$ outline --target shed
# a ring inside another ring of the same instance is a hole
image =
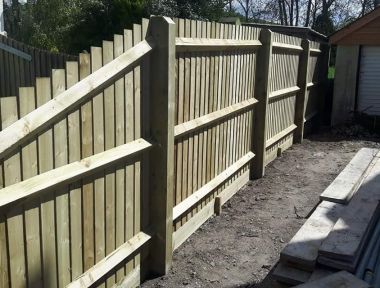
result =
[[[363,116],[374,119],[380,116],[380,6],[373,11],[362,17],[330,36],[330,44],[337,45],[336,67],[335,76],[333,105],[332,114],[332,125],[340,124],[349,121],[354,115]]]

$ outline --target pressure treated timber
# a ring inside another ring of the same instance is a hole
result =
[[[201,211],[196,214],[189,220],[177,230],[173,233],[173,251],[175,250],[182,244],[209,218],[214,214],[215,199],[213,199],[205,205],[201,210]]]
[[[280,262],[279,262],[272,274],[275,280],[290,285],[299,285],[308,282],[315,281],[330,275],[335,271],[325,267],[316,266],[312,272],[299,269]]]
[[[318,115],[318,111],[315,111],[307,115],[305,115],[304,122],[305,123],[309,121],[313,118]]]
[[[129,274],[125,277],[120,285],[120,287],[129,287],[133,288],[138,287],[141,283],[141,268],[139,264],[137,267],[136,267],[128,273]]]
[[[372,161],[376,161],[380,155],[376,155],[379,150],[367,148],[363,148],[358,151],[354,157],[350,162],[344,169],[335,179],[324,191],[320,196],[319,199],[343,204],[347,204],[351,199],[353,195],[356,191],[360,185]]]
[[[251,140],[252,150],[256,155],[251,167],[251,178],[257,179],[263,177],[265,173],[266,157],[266,140],[268,127],[267,126],[267,117],[269,97],[272,78],[272,63],[273,53],[272,55],[273,33],[268,29],[260,31],[260,40],[263,46],[258,52],[257,58],[256,69],[255,98],[259,101],[254,110],[254,116],[251,134]]]
[[[254,155],[251,151],[244,156],[209,182],[197,191],[180,203],[173,208],[173,221],[179,217],[189,209],[200,201],[225,181],[228,179],[254,158]]]
[[[66,288],[85,288],[90,287],[99,280],[125,260],[132,255],[151,239],[151,236],[143,232],[139,232],[139,233],[104,258],[83,274],[66,286]]]
[[[380,184],[380,161],[377,161],[362,183],[360,187],[342,213],[339,219],[332,230],[319,249],[319,255],[335,260],[345,261],[348,265],[347,269],[353,272],[357,263],[361,252],[365,244],[367,235],[370,231],[379,213],[379,208],[380,192],[378,188]]]
[[[255,49],[261,47],[261,42],[257,40],[246,40],[224,39],[216,39],[198,38],[194,38],[176,37],[176,52],[185,52],[216,51],[225,51],[232,50],[251,49]]]
[[[296,143],[302,143],[304,135],[304,127],[305,129],[304,121],[306,110],[307,103],[306,102],[307,87],[309,70],[310,50],[310,41],[306,39],[303,39],[301,44],[303,49],[302,53],[300,55],[298,70],[297,86],[301,88],[297,95],[296,100],[294,122],[297,126],[293,136]]]
[[[310,89],[312,87],[316,86],[317,84],[318,83],[310,82],[308,83],[307,84],[307,88]]]
[[[138,139],[134,141],[111,149],[106,151],[63,166],[33,177],[26,180],[7,187],[0,190],[0,207],[3,207],[17,201],[33,196],[38,193],[53,189],[64,184],[70,183],[92,173],[97,170],[105,167],[118,161],[129,159],[153,146],[151,144],[143,139]]]
[[[324,201],[319,204],[311,216],[309,217],[301,228],[284,248],[280,254],[280,258],[283,263],[287,263],[300,269],[312,272],[314,269],[317,262],[318,250],[322,243],[322,242],[327,236],[340,216],[345,206],[340,204]]]
[[[217,122],[228,117],[230,117],[240,112],[251,108],[257,101],[254,97],[249,99],[241,102],[211,113],[189,121],[175,126],[174,134],[175,138],[181,137],[185,135],[198,130],[213,123]]]
[[[357,278],[353,275],[345,271],[341,271],[328,276],[323,278],[319,280],[314,281],[300,285],[299,285],[294,288],[335,288],[339,287],[352,288],[367,288],[371,287],[365,282],[364,281]]]
[[[319,54],[317,53],[321,53],[323,52],[319,49],[315,48],[311,48],[310,51],[310,53]]]
[[[301,90],[300,89],[298,86],[294,86],[294,87],[287,88],[271,92],[270,92],[269,96],[269,100],[272,101],[277,98],[280,97],[282,97],[286,95],[293,94]]]
[[[249,170],[248,170],[245,172],[235,180],[234,181],[234,182],[227,186],[227,188],[222,191],[216,198],[219,198],[220,200],[221,205],[223,205],[239,191],[249,180]]]
[[[301,46],[277,42],[273,42],[272,46],[273,46],[274,49],[279,49],[290,50],[297,51],[301,51],[304,49]]]
[[[174,128],[175,106],[175,23],[169,18],[152,16],[150,19],[150,35],[155,41],[157,45],[152,54],[150,65],[150,77],[151,81],[150,86],[150,118],[151,136],[157,143],[153,148],[150,154],[149,160],[150,178],[145,181],[150,181],[149,210],[149,223],[155,229],[155,233],[152,237],[149,264],[148,268],[150,272],[158,275],[165,275],[170,269],[172,262],[172,241],[173,221],[172,214],[173,210],[174,178]]]
[[[273,274],[274,279],[280,282],[285,283],[289,285],[297,285],[305,283],[310,279],[312,272],[308,271],[301,270],[290,266],[281,262],[280,261],[274,270],[272,276]]]
[[[282,131],[278,134],[266,141],[266,148],[267,148],[273,145],[277,142],[279,141],[286,136],[294,131],[297,127],[296,125],[292,124],[291,126]]]
[[[0,132],[0,159],[4,158],[5,154],[24,142],[29,138],[55,122],[65,115],[65,113],[90,97],[99,93],[113,82],[119,78],[135,65],[141,58],[149,53],[153,49],[154,45],[153,41],[148,42],[144,40],[127,51],[117,58],[93,73],[43,105],[14,123]]]

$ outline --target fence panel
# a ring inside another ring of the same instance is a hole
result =
[[[52,69],[60,69],[65,68],[65,63],[68,61],[77,61],[79,57],[60,53],[54,53],[38,49],[12,39],[3,35],[0,35],[0,63],[3,63],[0,67],[0,97],[4,97],[12,95],[19,96],[19,87],[24,87],[35,86],[37,77],[51,77]]]
[[[268,110],[266,118],[267,123],[266,146],[266,162],[267,164],[276,158],[279,148],[285,150],[293,144],[293,131],[296,129],[294,121],[295,117],[296,98],[299,90],[298,83],[298,76],[299,58],[302,51],[301,44],[302,39],[277,33],[273,33],[273,41],[272,64],[270,73],[269,92],[270,90],[269,99]]]
[[[126,161],[118,161],[114,164],[95,169],[93,173],[76,176],[71,180],[65,180],[56,189],[46,187],[49,191],[14,204],[14,208],[2,207],[2,215],[0,227],[1,259],[1,281],[3,287],[34,287],[64,287],[79,277],[83,283],[100,276],[99,287],[109,287],[121,281],[128,275],[133,275],[127,280],[131,283],[140,283],[141,253],[132,249],[124,258],[117,260],[117,267],[108,268],[96,276],[88,278],[95,265],[100,263],[104,267],[105,256],[118,252],[117,257],[132,244],[137,247],[150,239],[141,234],[141,190],[142,174],[140,174],[142,157],[138,153],[135,155]],[[3,151],[1,165],[1,186],[0,197],[8,198],[10,191],[23,191],[24,184],[33,187],[39,183],[45,183],[49,179],[38,178],[70,165],[80,165],[79,159],[90,165],[104,153],[140,140],[141,136],[141,116],[143,87],[141,87],[141,66],[137,64],[121,78],[113,81],[97,95],[69,109],[50,124],[40,128],[39,132],[20,145],[15,145],[11,153]],[[1,97],[1,129],[5,129],[19,119],[58,96],[77,83],[79,79],[84,79],[145,38],[141,25],[135,25],[133,30],[126,31],[124,36],[116,35],[114,41],[104,41],[103,47],[93,47],[90,54],[80,54],[79,62],[70,61],[66,63],[66,69],[52,69],[50,78],[36,78],[36,87],[20,88],[19,96]],[[43,66],[45,70],[55,63],[46,55]],[[35,187],[21,193],[39,193],[41,188]]]
[[[235,184],[240,187],[249,179],[248,163],[251,158],[250,138],[252,126],[252,109],[255,102],[254,96],[255,66],[256,52],[259,46],[258,38],[259,29],[217,23],[203,22],[177,18],[177,38],[176,77],[176,122],[175,135],[176,139],[175,176],[176,177],[174,199],[174,247],[176,248],[202,224],[214,210],[215,198]],[[250,46],[244,47],[241,42],[228,40],[253,40]],[[208,42],[204,39],[227,39],[223,41]],[[198,200],[196,195],[203,195]]]
[[[265,166],[296,141],[302,141],[304,125],[312,122],[321,111],[328,49],[325,45],[256,28],[175,18],[176,26],[167,18],[155,17],[114,36],[113,41],[104,41],[102,47],[92,47],[90,54],[79,54],[78,61],[69,61],[63,56],[56,58],[47,53],[28,48],[36,61],[36,65],[27,66],[0,49],[0,61],[12,61],[25,74],[16,76],[18,69],[0,75],[1,93],[14,96],[0,97],[0,250],[0,286],[6,287],[108,287],[121,282],[135,288],[144,278],[142,270],[164,275],[170,267],[173,249],[177,248],[227,201],[252,177],[263,177]],[[14,93],[11,87],[34,82],[36,87],[24,87]],[[43,73],[52,77],[34,77]],[[50,69],[56,65],[66,69]],[[141,249],[149,241],[149,248]],[[14,43],[21,50],[22,45]]]

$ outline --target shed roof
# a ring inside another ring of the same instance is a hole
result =
[[[380,6],[374,10],[341,29],[330,36],[330,44],[347,45],[380,45]]]

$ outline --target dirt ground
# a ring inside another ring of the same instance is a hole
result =
[[[302,225],[308,215],[318,203],[318,198],[321,193],[341,171],[360,148],[365,147],[380,147],[379,139],[358,131],[350,129],[321,132],[306,139],[303,144],[295,145],[268,166],[264,178],[251,182],[242,189],[225,205],[221,216],[211,218],[174,253],[174,260],[173,267],[168,275],[145,282],[142,288],[159,287],[231,287],[280,288],[285,287],[272,279],[271,274],[279,258],[280,251]]]

